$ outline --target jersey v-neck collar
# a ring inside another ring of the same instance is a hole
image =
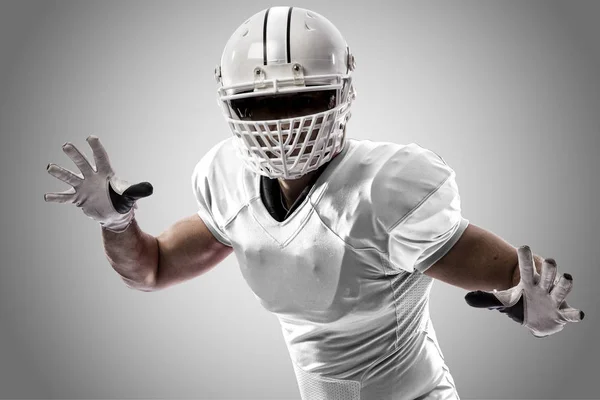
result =
[[[311,180],[297,198],[289,209],[286,208],[285,201],[279,182],[276,178],[269,178],[265,176],[261,176],[260,185],[260,192],[261,200],[269,213],[277,222],[282,222],[288,218],[304,200],[310,192],[311,188],[331,161],[319,168]]]
[[[324,165],[322,170],[310,186],[309,184],[286,213],[280,202],[281,193],[278,181],[264,180],[262,176],[248,170],[248,179],[245,188],[249,201],[247,210],[264,232],[283,248],[289,244],[309,220],[315,208],[309,204],[314,201],[315,205],[327,189],[329,177],[334,173],[356,148],[353,141],[346,137],[346,142],[341,152],[328,163]],[[270,195],[264,195],[262,187],[264,182],[265,189],[271,185]]]

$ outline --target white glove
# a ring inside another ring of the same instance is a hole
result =
[[[149,182],[144,182],[133,185],[115,176],[107,154],[98,137],[91,135],[86,139],[92,149],[96,168],[95,170],[86,158],[73,144],[68,142],[63,145],[63,150],[72,160],[82,173],[76,174],[55,164],[48,164],[47,169],[48,173],[73,187],[66,191],[58,193],[45,193],[44,198],[46,202],[73,203],[82,208],[85,215],[98,222],[106,229],[115,232],[123,232],[129,227],[134,217],[135,201],[140,198],[150,196],[154,190]]]
[[[470,306],[481,308],[496,309],[528,328],[535,337],[544,337],[561,331],[568,322],[578,322],[582,320],[585,314],[580,310],[570,307],[565,300],[572,288],[573,281],[571,274],[564,274],[557,278],[557,267],[554,259],[545,259],[542,264],[541,275],[536,270],[531,249],[527,246],[520,246],[518,250],[518,259],[520,271],[520,282],[515,286],[506,290],[499,291],[495,289],[491,292],[485,291],[475,291],[467,293],[465,299]]]

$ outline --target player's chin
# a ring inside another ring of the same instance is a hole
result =
[[[269,151],[268,148],[279,149],[280,146],[286,146],[286,156],[288,159],[299,156],[302,154],[307,155],[311,153],[315,144],[316,139],[318,135],[318,131],[314,130],[310,135],[307,141],[308,131],[290,133],[289,131],[280,135],[275,132],[271,132],[270,138],[257,136],[255,139],[265,151],[265,155],[270,159],[274,159],[279,157],[278,152]],[[282,124],[282,131],[289,128],[289,124]],[[289,148],[294,145],[293,149]]]
[[[296,158],[301,154],[302,150],[301,148],[295,148],[292,152],[287,155],[288,160]],[[266,156],[270,159],[275,159],[280,157],[276,154],[270,151],[265,151]],[[313,146],[311,145],[307,145],[304,149],[303,154],[309,154],[312,152]]]
[[[300,155],[301,151],[301,149],[299,148],[295,148],[289,156],[292,157],[296,157]],[[311,145],[307,145],[304,150],[303,154],[309,154],[312,152],[313,146]]]

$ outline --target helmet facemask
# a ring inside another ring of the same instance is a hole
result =
[[[263,92],[253,92],[254,96],[248,96],[248,93],[241,93],[239,97],[233,95],[222,101],[223,112],[234,135],[234,142],[239,154],[249,168],[257,173],[273,178],[295,179],[318,168],[330,160],[343,149],[344,141],[344,127],[350,116],[351,93],[350,78],[336,85],[304,87],[298,90],[267,94]]]

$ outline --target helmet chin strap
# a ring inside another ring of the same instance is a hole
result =
[[[344,118],[344,119],[340,124],[339,129],[344,130],[343,139],[345,139],[346,131],[346,126],[351,117],[352,113],[350,108]],[[356,98],[356,90],[354,89],[354,85],[351,84],[348,95],[349,97],[349,102],[348,107],[350,107],[352,103]],[[343,149],[343,144],[342,147]]]
[[[336,153],[332,158],[332,159],[336,156],[342,152],[346,145],[346,138],[347,140],[346,133],[346,124],[345,122],[341,124],[340,125],[340,129],[344,130],[343,131],[341,139],[341,144],[339,149]]]

